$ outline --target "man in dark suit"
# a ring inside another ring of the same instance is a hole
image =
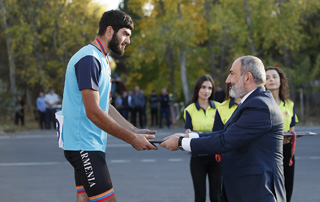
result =
[[[172,150],[182,149],[197,154],[205,153],[212,154],[223,153],[222,163],[223,186],[228,202],[285,202],[285,195],[282,158],[283,128],[283,119],[279,107],[273,98],[270,92],[265,90],[264,86],[266,78],[264,66],[260,59],[253,56],[244,56],[236,59],[230,70],[226,83],[231,85],[229,92],[231,97],[241,97],[241,103],[237,109],[221,131],[199,134],[194,133],[184,134],[178,133],[166,138],[166,141],[159,145]]]

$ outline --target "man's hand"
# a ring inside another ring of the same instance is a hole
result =
[[[148,140],[149,139],[154,139],[155,137],[154,135],[142,134],[136,134],[136,138],[131,142],[131,144],[135,149],[139,151],[144,150],[158,150],[158,149],[155,145],[150,143]]]
[[[176,137],[179,138],[181,136],[188,138],[190,136],[186,133],[176,133],[172,135],[165,138],[163,139],[166,140],[172,137]]]
[[[168,137],[166,137],[164,142],[159,145],[162,147],[164,147],[171,151],[175,151],[178,150],[178,140],[180,136],[176,136],[178,135],[176,134],[173,135]]]

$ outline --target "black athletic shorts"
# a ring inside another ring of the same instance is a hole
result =
[[[86,192],[89,197],[90,201],[101,201],[112,197],[114,194],[113,188],[108,168],[105,159],[105,153],[100,151],[63,151],[66,158],[74,168],[76,186],[78,194]]]

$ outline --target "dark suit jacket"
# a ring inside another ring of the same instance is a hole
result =
[[[272,97],[270,91],[265,91],[264,87],[259,87],[239,106],[225,125],[224,129],[220,131],[200,134],[201,138],[191,139],[191,151],[195,154],[201,153],[216,154],[222,153],[222,171],[224,188],[229,202],[285,202],[285,195],[283,171],[283,156],[282,152],[283,132],[283,118],[279,107]]]

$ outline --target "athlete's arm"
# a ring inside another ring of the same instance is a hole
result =
[[[101,109],[99,105],[99,92],[95,90],[91,89],[82,89],[81,92],[84,104],[86,111],[86,115],[88,118],[90,120],[101,129],[114,136],[130,144],[137,150],[146,150],[144,149],[151,150],[149,149],[157,150],[156,146],[149,143],[148,139],[152,139],[155,137],[152,135],[142,134],[138,135],[126,129],[120,125]]]
[[[120,125],[126,129],[134,133],[139,134],[154,134],[157,132],[155,131],[154,131],[146,129],[139,129],[137,128],[129,122],[117,111],[113,105],[109,104],[109,115]]]
[[[129,122],[124,118],[122,116],[114,107],[113,105],[109,104],[109,115],[120,125],[128,130],[132,132],[134,132],[138,129],[136,127]]]

